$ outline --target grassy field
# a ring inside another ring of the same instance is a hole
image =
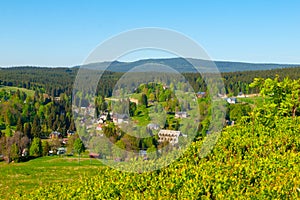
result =
[[[134,121],[140,126],[147,126],[147,125],[150,121],[148,113],[149,113],[149,108],[143,107],[139,107],[136,112],[139,114],[137,116],[133,116],[132,119]]]
[[[72,181],[76,181],[83,175],[93,176],[98,174],[100,166],[102,166],[101,162],[95,159],[91,159],[86,156],[80,159],[82,160],[78,164],[78,157],[68,157],[48,156],[39,158],[22,163],[12,163],[8,164],[4,162],[0,162],[0,199],[14,199],[15,195],[26,193],[31,191],[40,186],[46,187],[50,184],[56,183],[59,185]]]
[[[4,86],[0,85],[0,90],[5,89],[7,91],[14,91],[14,92],[18,90],[22,91],[20,92],[25,92],[28,96],[32,96],[34,95],[34,91],[32,90],[27,90],[29,89],[15,87],[9,86]]]
[[[255,96],[251,97],[243,98],[238,98],[238,102],[243,102],[253,105],[261,106],[263,103],[263,97],[259,96]]]

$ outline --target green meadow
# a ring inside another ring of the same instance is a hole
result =
[[[32,96],[34,95],[34,90],[30,90],[25,88],[14,87],[10,86],[6,86],[0,85],[0,90],[3,90],[15,92],[18,90],[22,92],[24,92],[27,94],[25,95]]]
[[[4,161],[0,162],[0,199],[14,199],[14,197],[26,193],[30,192],[39,187],[46,187],[57,183],[58,187],[65,183],[74,181],[79,180],[81,176],[86,175],[91,177],[97,175],[99,171],[99,166],[102,166],[102,164],[99,160],[95,159],[90,159],[86,155],[81,158],[79,163],[78,161],[78,157],[75,156],[69,157],[50,156],[37,158],[36,159],[21,163],[12,163],[8,164]]]

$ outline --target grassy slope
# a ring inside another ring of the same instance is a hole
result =
[[[64,183],[71,182],[77,180],[80,176],[84,175],[93,176],[97,174],[98,169],[102,164],[98,161],[94,159],[91,161],[88,157],[81,158],[80,164],[78,164],[78,157],[67,157],[49,156],[35,159],[27,162],[21,163],[14,163],[8,164],[4,162],[0,162],[0,199],[7,199],[12,197],[12,194],[21,193],[25,193],[21,191],[29,192],[38,187],[47,187],[48,184]]]
[[[263,97],[259,96],[253,96],[255,97],[240,98],[238,98],[238,102],[243,102],[255,105],[260,106],[263,104]]]
[[[29,89],[15,87],[9,86],[4,86],[0,85],[0,90],[3,89],[7,90],[8,91],[15,91],[20,90],[21,92],[25,92],[28,96],[32,96],[34,95],[34,91],[32,90],[27,90]]]
[[[30,195],[21,197],[24,199],[125,199],[300,199],[300,168],[299,164],[300,160],[300,142],[298,134],[300,130],[300,118],[294,120],[286,119],[280,119],[276,122],[277,126],[271,129],[262,125],[257,125],[253,127],[248,124],[241,126],[227,127],[223,132],[216,145],[208,156],[201,159],[198,156],[203,142],[195,142],[191,146],[180,159],[169,166],[157,171],[146,173],[129,173],[121,172],[105,167],[101,168],[101,173],[93,177],[87,176],[75,182],[70,182],[62,186],[58,190],[56,186],[44,188],[40,188]]]

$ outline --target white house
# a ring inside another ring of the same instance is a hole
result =
[[[176,112],[175,114],[175,118],[187,118],[188,116],[187,112]]]
[[[230,104],[235,104],[236,102],[236,98],[227,98],[227,102]]]
[[[100,119],[104,120],[105,122],[107,119],[107,115],[106,114],[102,114],[100,117]]]
[[[96,130],[101,131],[102,131],[103,124],[102,126],[102,124],[98,124],[98,127],[97,125]]]
[[[103,124],[105,121],[101,118],[97,120],[98,125],[99,124]]]
[[[180,131],[168,130],[160,130],[158,134],[159,138],[158,142],[160,143],[164,142],[168,142],[173,145],[178,143],[178,137],[180,136],[184,136]]]

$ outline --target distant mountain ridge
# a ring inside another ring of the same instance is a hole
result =
[[[101,62],[75,66],[71,67],[50,67],[28,66],[0,67],[0,69],[21,68],[37,68],[59,69],[76,69],[82,67],[90,69],[104,69],[108,71],[117,72],[126,72],[131,70],[136,67],[142,66],[145,68],[149,67],[156,70],[155,67],[168,66],[181,73],[186,72],[197,72],[192,65],[199,67],[202,71],[210,71],[215,65],[220,72],[227,72],[250,71],[267,70],[276,69],[289,68],[300,67],[300,64],[287,64],[265,63],[249,63],[245,62],[223,61],[211,61],[199,59],[195,59],[189,58],[186,59],[177,57],[179,58],[166,58],[146,59],[130,62],[122,62],[118,61],[106,62]],[[157,69],[158,73],[160,71],[158,67]],[[161,71],[165,71],[165,69]],[[109,67],[106,69],[107,66]]]
[[[220,72],[225,72],[248,71],[266,70],[282,68],[300,67],[300,64],[287,64],[265,63],[249,63],[243,62],[221,61],[211,61],[199,59],[195,59],[187,58],[189,59],[179,58],[165,58],[163,59],[146,59],[130,62],[122,62],[118,61],[108,62],[103,62],[88,64],[83,66],[87,68],[96,69],[103,68],[109,65],[109,66],[106,70],[117,72],[126,72],[136,67],[145,65],[149,65],[154,64],[152,65],[168,66],[179,72],[196,72],[192,64],[203,69],[209,69],[214,63],[217,67]],[[78,67],[80,66],[75,66]]]

